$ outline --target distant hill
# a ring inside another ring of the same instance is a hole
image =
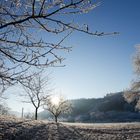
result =
[[[124,99],[123,94],[125,93],[121,92],[117,92],[119,93],[113,93],[107,94],[104,98],[100,98],[94,99],[96,98],[86,99],[80,99],[70,100],[72,104],[73,108],[73,111],[68,115],[62,115],[60,119],[64,121],[77,122],[121,122],[136,121],[140,121],[140,113],[136,111],[134,105],[130,104],[127,103]],[[42,119],[47,119],[52,117],[50,113],[46,111],[42,111],[44,112],[39,113],[39,118]]]

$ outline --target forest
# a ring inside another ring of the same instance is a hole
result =
[[[75,122],[84,122],[88,123],[101,122],[131,122],[140,121],[140,111],[135,108],[135,104],[133,103],[129,104],[125,99],[123,95],[125,93],[123,92],[119,92],[117,93],[113,93],[107,94],[104,98],[100,98],[94,99],[96,98],[86,99],[80,99],[70,100],[70,101],[72,104],[72,112],[69,114],[63,115],[58,118],[62,121]],[[52,117],[51,114],[49,112],[45,111],[39,113],[39,118],[42,119],[48,119],[48,117],[51,121]]]

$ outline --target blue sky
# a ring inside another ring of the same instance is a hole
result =
[[[63,94],[68,98],[96,98],[105,96],[107,93],[118,92],[124,90],[129,87],[130,83],[134,76],[133,72],[132,61],[132,57],[135,51],[135,46],[140,44],[140,0],[102,0],[101,5],[89,13],[84,15],[79,15],[74,17],[75,21],[80,24],[84,24],[84,23],[89,25],[90,30],[95,31],[112,32],[116,31],[121,33],[118,35],[106,36],[100,37],[96,37],[88,35],[83,33],[75,32],[70,37],[65,40],[64,45],[73,46],[72,52],[64,54],[64,57],[67,59],[63,62],[67,66],[60,68],[51,68],[50,70],[52,73],[52,82],[54,83],[56,90],[60,91]],[[15,100],[12,104],[9,98],[9,105],[16,111],[17,102]],[[18,103],[19,107],[24,105],[21,105]]]
[[[115,92],[121,91],[129,87],[131,81],[133,77],[132,57],[135,51],[135,46],[140,43],[140,8],[139,10],[140,0],[131,1],[133,0],[103,0],[100,6],[88,14],[83,15],[79,16],[77,20],[82,23],[86,23],[89,24],[91,30],[95,31],[99,31],[110,32],[117,31],[121,33],[115,36],[111,36],[97,37],[89,36],[85,34],[74,33],[71,38],[66,43],[71,44],[74,46],[72,52],[66,56],[67,60],[65,61],[66,67],[64,68],[55,69],[54,73],[55,77],[56,85],[70,98],[82,98],[103,97],[106,93]]]

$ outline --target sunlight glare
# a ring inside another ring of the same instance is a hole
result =
[[[59,106],[60,98],[57,96],[53,96],[51,99],[52,104],[57,106],[58,104]]]

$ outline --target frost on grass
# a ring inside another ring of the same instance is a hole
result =
[[[120,123],[114,124],[116,123],[102,124],[92,124],[62,123],[58,123],[43,121],[36,121],[19,119],[11,117],[4,116],[0,116],[0,140],[51,140],[100,140],[98,139],[105,140],[126,140],[124,139],[131,140],[139,140],[140,136],[140,123]]]

